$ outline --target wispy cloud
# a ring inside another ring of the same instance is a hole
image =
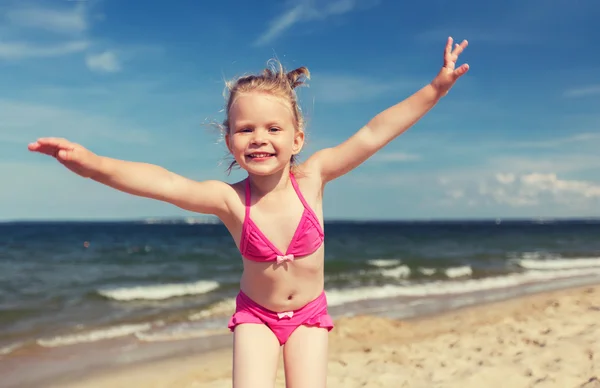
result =
[[[121,66],[118,59],[116,54],[111,51],[106,51],[100,54],[88,55],[86,58],[86,64],[90,70],[98,72],[102,72],[109,73],[117,72],[121,70]]]
[[[298,5],[275,18],[277,19],[272,20],[267,31],[262,34],[254,43],[255,46],[262,46],[269,43],[275,39],[286,30],[303,19],[304,8],[302,5]]]
[[[83,2],[78,2],[75,7],[68,8],[62,7],[58,9],[27,5],[20,5],[6,12],[6,20],[11,24],[15,26],[30,28],[36,28],[54,32],[67,33],[80,33],[86,30],[89,26],[86,16]]]
[[[565,91],[564,96],[568,98],[577,98],[591,96],[600,96],[600,84],[596,85],[593,85],[577,88],[570,89]]]
[[[120,56],[121,52],[100,39],[90,36],[94,19],[91,14],[93,1],[50,2],[40,3],[23,1],[14,3],[0,8],[0,21],[3,21],[2,30],[3,39],[0,43],[0,60],[23,60],[35,58],[44,58],[57,57],[80,54],[74,58],[83,60],[90,71],[107,73],[120,71],[123,66],[123,60]],[[128,50],[125,56],[130,59],[135,55],[135,50]]]
[[[322,22],[330,17],[345,14],[360,9],[376,5],[379,1],[375,0],[329,0],[319,7],[315,6],[313,1],[307,0],[303,0],[299,2],[289,2],[286,10],[270,21],[268,29],[260,35],[253,43],[256,46],[263,46],[272,42],[296,24],[308,22]]]
[[[404,89],[409,90],[417,85],[412,81],[380,79],[358,75],[327,73],[321,74],[315,74],[310,78],[315,81],[313,86],[310,89],[314,96],[317,102],[336,103],[343,103],[368,100],[393,92],[397,92]]]
[[[86,14],[86,3],[55,3],[51,6],[37,4],[30,2],[15,2],[10,5],[0,8],[0,20],[4,21],[3,28],[4,39],[0,43],[0,59],[11,60],[62,56],[85,51],[91,44],[85,33],[90,27]]]
[[[18,60],[19,59],[53,57],[66,55],[84,51],[89,46],[89,42],[85,41],[73,41],[61,43],[46,45],[33,44],[24,42],[14,42],[6,43],[0,42],[0,59]]]

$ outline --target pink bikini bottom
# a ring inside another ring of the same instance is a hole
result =
[[[249,323],[264,324],[268,326],[275,335],[279,341],[280,345],[284,345],[296,328],[302,325],[320,327],[331,331],[334,327],[332,319],[328,313],[327,308],[327,300],[324,292],[314,300],[297,310],[277,313],[269,310],[261,306],[248,297],[247,295],[240,291],[236,299],[236,309],[228,324],[228,328],[233,332],[236,326],[240,324]]]

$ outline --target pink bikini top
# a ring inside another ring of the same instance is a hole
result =
[[[320,247],[324,240],[324,232],[316,215],[307,203],[304,198],[292,173],[290,173],[291,182],[296,192],[304,207],[304,211],[297,227],[294,235],[286,251],[282,252],[276,247],[271,242],[259,229],[250,217],[250,209],[251,199],[250,184],[248,179],[246,179],[245,192],[245,214],[240,245],[240,251],[243,257],[253,261],[265,262],[270,261],[276,261],[280,263],[284,261],[292,261],[297,257],[308,255],[314,252]]]

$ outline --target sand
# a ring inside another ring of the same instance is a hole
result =
[[[409,321],[396,321],[378,317],[366,316],[339,319],[330,335],[330,354],[328,387],[411,387],[478,388],[511,387],[600,388],[600,285],[527,296]],[[69,384],[60,383],[61,388],[176,387],[180,388],[195,387],[212,388],[231,387],[231,349],[226,349],[205,354],[182,357],[129,367],[81,379]],[[283,371],[280,367],[276,387],[285,387]]]

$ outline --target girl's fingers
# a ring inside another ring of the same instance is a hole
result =
[[[463,64],[454,71],[454,76],[457,78],[465,74],[469,69],[469,65],[467,64]]]
[[[74,144],[65,139],[59,138],[40,138],[35,142],[28,145],[29,150],[55,157],[58,157],[60,151],[64,151],[62,154],[66,156],[68,151],[74,150]]]
[[[71,144],[68,140],[61,138],[41,138],[37,140],[37,144],[38,143],[42,145],[53,146],[64,148],[71,146]]]
[[[463,40],[460,44],[456,44],[454,50],[453,49],[453,54],[457,56],[461,54],[468,45],[468,41],[467,40]]]
[[[54,156],[62,149],[59,147],[44,145],[37,143],[33,143],[28,146],[28,149],[31,151],[37,152],[51,156]]]
[[[444,66],[446,66],[448,64],[450,56],[451,56],[452,52],[452,47],[453,39],[452,37],[448,37],[447,42],[444,53]]]

